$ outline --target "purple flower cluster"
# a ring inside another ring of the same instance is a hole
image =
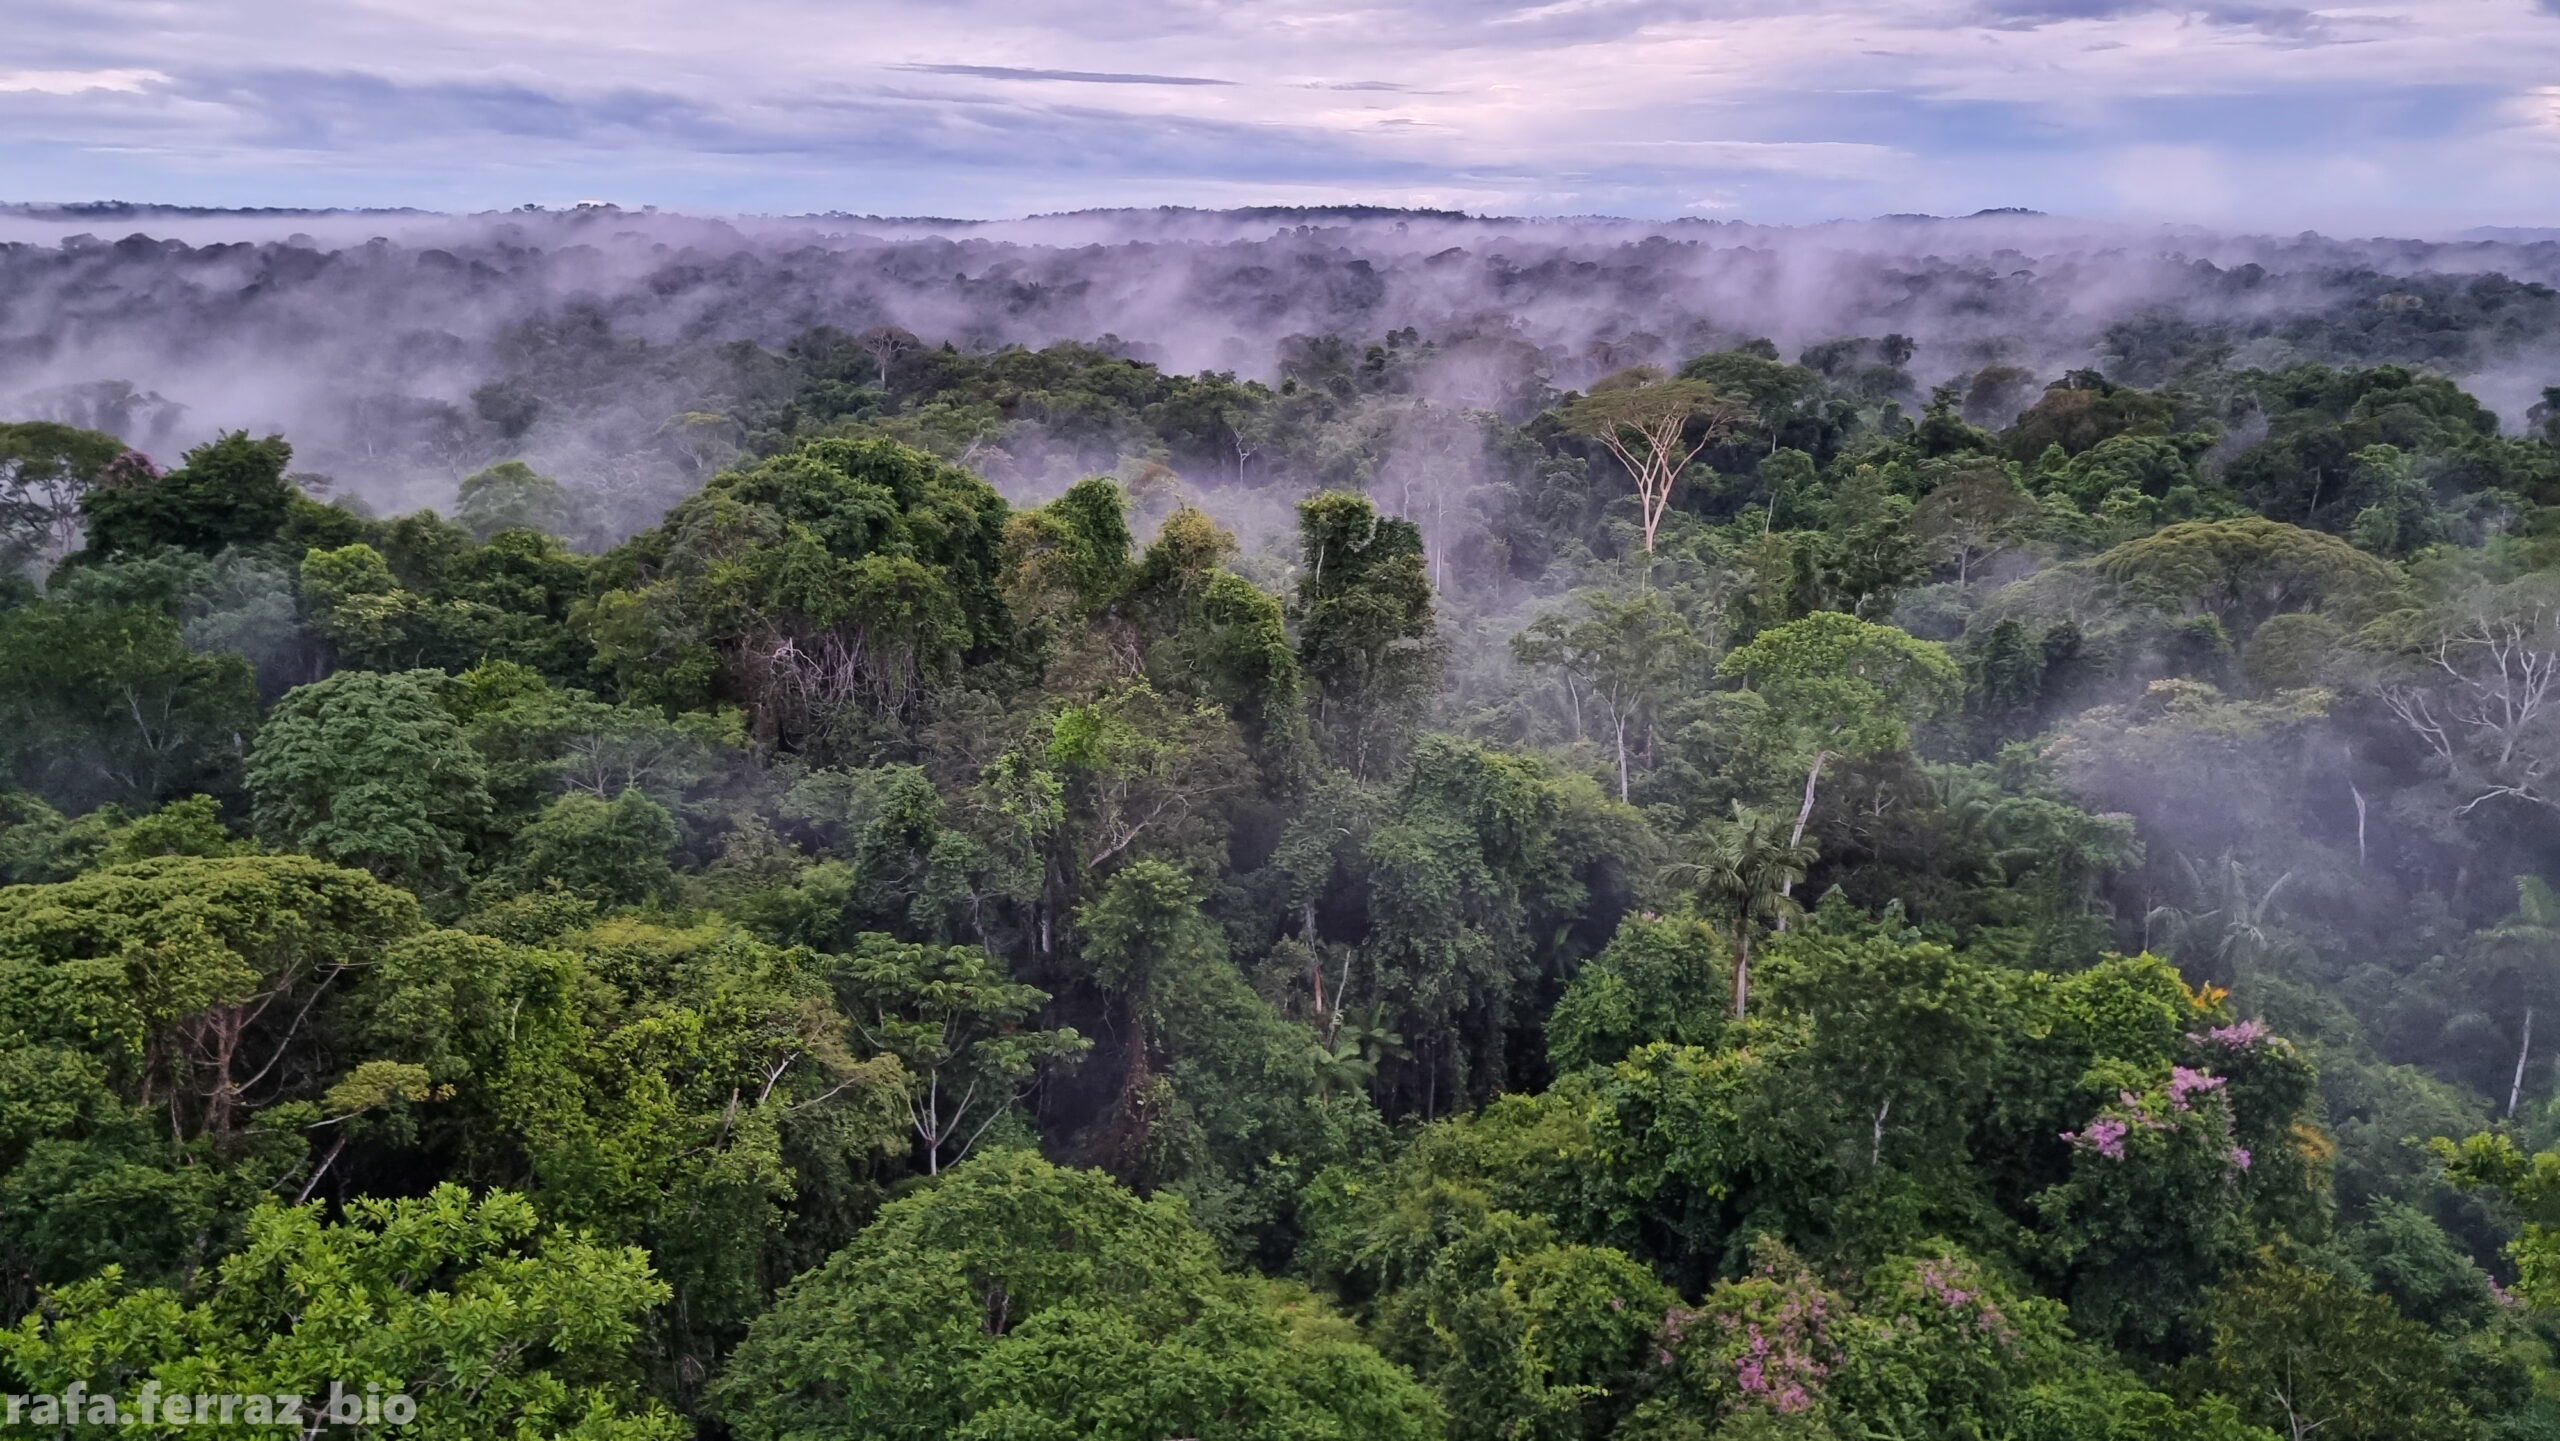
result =
[[[2126,1141],[2136,1128],[2155,1131],[2177,1130],[2180,1124],[2175,1116],[2196,1114],[2196,1099],[2225,1089],[2229,1078],[2185,1066],[2173,1066],[2165,1089],[2167,1114],[2160,1113],[2155,1102],[2128,1091],[2119,1091],[2116,1105],[2098,1114],[2080,1131],[2060,1133],[2060,1138],[2076,1148],[2119,1162],[2126,1158]],[[2246,1171],[2252,1162],[2248,1150],[2232,1144],[2227,1151],[2228,1164],[2239,1171]],[[2226,1142],[2233,1130],[2233,1118],[2226,1106],[2219,1114]]]
[[[1764,1402],[1782,1414],[1804,1411],[1813,1404],[1812,1385],[1818,1384],[1826,1369],[1819,1361],[1772,1343],[1757,1324],[1747,1326],[1748,1343],[1735,1361],[1737,1385],[1747,1399]]]
[[[2172,1108],[2184,1113],[2193,1109],[2189,1098],[2196,1093],[2208,1093],[2224,1086],[2228,1079],[2182,1066],[2173,1066],[2168,1089]]]
[[[2061,1138],[2076,1147],[2093,1151],[2111,1160],[2125,1160],[2125,1140],[2131,1129],[2129,1122],[2116,1117],[2102,1114],[2091,1121],[2082,1131],[2061,1133]]]
[[[1676,1359],[1672,1348],[1683,1342],[1689,1324],[1705,1316],[1706,1312],[1691,1310],[1674,1304],[1666,1311],[1657,1348],[1657,1363],[1664,1366],[1672,1365]]]
[[[1925,1260],[1917,1266],[1917,1279],[1925,1293],[1976,1331],[2006,1344],[2014,1341],[2014,1334],[2001,1311],[1987,1300],[1979,1289],[1970,1289],[1961,1282],[1979,1281],[1954,1264],[1935,1260]]]
[[[1790,1414],[1810,1410],[1819,1400],[1820,1385],[1830,1369],[1822,1358],[1825,1348],[1826,1297],[1819,1289],[1807,1284],[1785,1286],[1773,1308],[1754,1307],[1761,1315],[1699,1311],[1673,1306],[1666,1312],[1657,1347],[1657,1363],[1670,1366],[1693,1323],[1711,1319],[1730,1354],[1734,1380],[1743,1402]]]
[[[2231,1051],[2247,1050],[2269,1036],[2269,1029],[2261,1020],[2249,1019],[2227,1026],[2214,1028],[2200,1036],[2191,1034],[2188,1039],[2199,1045],[2209,1043]]]

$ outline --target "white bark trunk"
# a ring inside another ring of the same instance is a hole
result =
[[[2529,1006],[2525,1010],[2519,1054],[2514,1073],[2506,1115],[2511,1119],[2516,1112],[2520,1099],[2521,1087],[2529,1059],[2533,1013],[2533,1008]]]

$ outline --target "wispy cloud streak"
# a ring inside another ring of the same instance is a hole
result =
[[[1321,0],[1285,7],[1205,0],[1136,7],[1119,0],[753,0],[712,8],[685,0],[381,0],[317,8],[294,0],[213,0],[137,11],[127,0],[29,0],[12,14],[9,68],[0,70],[0,200],[132,196],[188,202],[497,205],[599,196],[702,208],[998,215],[1092,204],[1370,202],[1532,213],[1749,214],[1777,220],[2002,206],[2251,225],[2415,228],[2560,222],[2546,99],[2560,64],[2560,0],[1542,0]]]

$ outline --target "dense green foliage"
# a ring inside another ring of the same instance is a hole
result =
[[[2552,1058],[2560,998],[2560,441],[2510,435],[2451,379],[2399,366],[2230,370],[2214,347],[2121,336],[2136,385],[1989,365],[1923,398],[1904,337],[1717,350],[1568,397],[1525,382],[1503,415],[1434,406],[1422,338],[1293,340],[1278,384],[1168,375],[1102,347],[966,352],[886,330],[741,351],[737,413],[668,422],[727,439],[698,492],[606,547],[568,489],[514,460],[460,477],[456,521],[321,503],[278,437],[222,436],[165,471],[96,432],[0,427],[6,562],[29,576],[0,606],[0,1391],[405,1391],[432,1437],[1032,1438],[2346,1441],[2560,1434],[2560,1130]]]

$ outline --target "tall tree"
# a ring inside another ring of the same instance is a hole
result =
[[[178,1138],[234,1132],[247,1122],[253,1097],[260,1105],[321,1073],[313,1006],[347,974],[374,964],[385,946],[420,926],[415,899],[356,872],[301,856],[178,856],[108,867],[57,885],[0,890],[0,981],[15,997],[9,1030],[21,1045],[77,1043],[99,1049],[109,1076],[135,1105],[163,1110],[162,1131]]]
[[[2560,578],[2541,572],[2501,586],[2477,585],[2441,604],[2393,615],[2375,626],[2370,637],[2389,647],[2377,690],[2384,705],[2420,745],[2453,789],[2455,816],[2466,816],[2491,800],[2512,800],[2543,807],[2560,805],[2549,780],[2560,759]]]
[[[1300,664],[1315,690],[1315,723],[1336,762],[1365,780],[1385,775],[1409,741],[1439,674],[1443,655],[1419,530],[1408,521],[1381,517],[1366,496],[1327,491],[1300,503],[1301,575],[1297,599]]]
[[[2537,1005],[2560,987],[2560,896],[2541,876],[2517,876],[2518,905],[2515,914],[2484,935],[2493,953],[2515,958],[2522,971],[2518,988],[2524,997],[2518,1051],[2504,1114],[2511,1118],[2516,1114],[2530,1057]]]
[[[424,1075],[357,1061],[369,1053],[347,1024],[347,1007],[389,949],[420,925],[414,899],[363,874],[301,856],[176,854],[103,866],[64,882],[0,890],[0,1117],[0,1306],[24,1306],[26,1282],[67,1283],[111,1262],[144,1285],[181,1281],[239,1242],[242,1213],[310,1176],[310,1141],[342,1135],[354,1115],[394,1098],[425,1099]],[[175,823],[133,828],[109,841],[105,860],[136,849],[227,850],[215,837],[178,835]]]
[[[188,646],[181,626],[159,606],[67,604],[46,600],[0,612],[0,757],[21,784],[73,809],[108,802],[143,808],[188,789],[227,790],[236,784],[241,755],[257,726],[257,691],[253,669],[237,654],[200,654]]]
[[[65,555],[78,548],[85,525],[80,498],[112,470],[120,473],[148,469],[148,461],[127,451],[122,441],[111,435],[50,422],[0,423],[0,572],[21,571],[36,579]]]
[[[1009,980],[998,960],[976,947],[908,944],[874,933],[863,935],[833,977],[843,1007],[865,1044],[898,1058],[908,1074],[908,1118],[931,1175],[967,1158],[978,1140],[1015,1105],[1044,1063],[1071,1062],[1091,1045],[1071,1028],[1026,1031],[1021,1024],[1050,999],[1045,991]]]
[[[1754,419],[1748,405],[1724,398],[1712,382],[1671,378],[1656,367],[1637,365],[1596,381],[1585,395],[1565,408],[1562,416],[1569,428],[1598,439],[1625,467],[1637,490],[1644,551],[1650,555],[1682,470],[1702,451]]]
[[[247,783],[256,802],[255,827],[271,843],[310,852],[422,890],[447,892],[461,882],[491,808],[484,764],[441,701],[448,678],[434,670],[387,673],[347,671],[288,693],[272,714],[248,760]]]
[[[757,464],[724,472],[599,564],[610,588],[585,611],[602,667],[617,674],[625,696],[696,705],[713,689],[746,705],[763,736],[794,746],[823,748],[863,717],[902,712],[971,653],[989,651],[1011,641],[998,572],[1007,505],[986,483],[948,463],[889,440],[868,438],[813,440]]]
[[[1585,615],[1577,621],[1560,612],[1547,612],[1513,638],[1514,653],[1526,664],[1554,667],[1563,677],[1577,740],[1583,736],[1582,712],[1586,699],[1598,712],[1613,752],[1621,803],[1630,800],[1630,731],[1644,747],[1652,722],[1679,694],[1685,682],[1702,678],[1708,647],[1690,623],[1661,593],[1647,590],[1628,598],[1593,590],[1579,598]]]
[[[2400,590],[2401,578],[2395,567],[2332,536],[2257,517],[2180,523],[2112,548],[2094,559],[2093,569],[2138,597],[2179,612],[2211,614],[2236,638],[2245,638],[2270,616],[2292,610],[2321,609],[2358,622],[2389,608]]]
[[[1912,514],[1914,536],[1954,566],[1959,587],[1969,587],[1975,570],[2012,540],[2022,524],[2040,513],[2034,499],[2020,490],[1999,460],[1972,459],[1944,477],[1919,501]]]
[[[1789,844],[1799,844],[1816,802],[1817,788],[1826,761],[1837,755],[1902,749],[1910,744],[1914,728],[1950,710],[1963,693],[1961,671],[1940,644],[1918,640],[1900,629],[1836,612],[1820,612],[1766,631],[1724,658],[1717,674],[1742,681],[1765,702],[1764,724],[1775,729],[1777,745],[1799,757],[1806,766],[1801,803]]]
[[[145,466],[119,469],[100,477],[104,483],[84,493],[79,502],[88,522],[87,555],[98,559],[118,554],[140,554],[164,546],[210,554],[229,546],[273,540],[282,530],[298,493],[286,474],[293,450],[280,435],[253,440],[244,432],[232,432],[187,452],[179,468],[156,475]]]
[[[1437,1404],[1409,1377],[1331,1326],[1291,1327],[1253,1280],[1223,1270],[1211,1239],[1170,1194],[1143,1201],[1096,1172],[1060,1169],[1023,1150],[977,1157],[928,1188],[891,1203],[857,1241],[790,1286],[737,1350],[718,1388],[724,1420],[744,1441],[816,1441],[826,1437],[951,1436],[1088,1437],[1100,1441],[1150,1441],[1179,1436],[1215,1441],[1278,1441],[1357,1436],[1377,1441],[1420,1441],[1443,1434]]]
[[[473,474],[460,482],[455,518],[481,540],[507,529],[525,529],[552,535],[562,534],[569,526],[572,506],[568,495],[557,480],[537,472],[520,460],[509,460]]]
[[[1698,889],[1707,909],[1729,917],[1732,952],[1731,1009],[1737,1019],[1747,1016],[1753,935],[1760,926],[1782,931],[1796,908],[1790,893],[1816,858],[1813,850],[1800,844],[1801,821],[1791,838],[1784,817],[1736,804],[1732,821],[1715,828],[1695,869]]]

